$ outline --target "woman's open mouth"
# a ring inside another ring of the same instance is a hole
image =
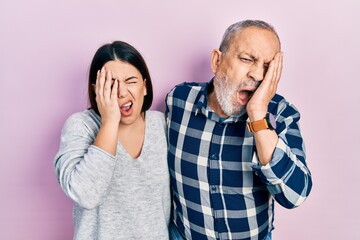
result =
[[[124,104],[120,106],[120,109],[122,116],[128,116],[132,113],[132,109],[133,103],[132,101],[129,101]]]

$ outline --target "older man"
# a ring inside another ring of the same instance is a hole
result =
[[[226,31],[219,49],[212,50],[211,59],[211,67],[214,77],[207,83],[184,83],[177,86],[168,94],[166,98],[169,147],[168,159],[171,177],[173,204],[173,223],[170,234],[175,239],[271,239],[271,232],[274,228],[274,200],[286,208],[298,207],[309,195],[312,185],[311,175],[306,165],[304,144],[299,128],[300,115],[296,108],[276,92],[282,71],[283,59],[279,37],[272,26],[262,21],[246,20],[231,25]]]

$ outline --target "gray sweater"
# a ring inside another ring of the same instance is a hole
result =
[[[92,145],[101,124],[101,118],[91,109],[86,111],[74,114],[68,118],[62,130],[59,150],[54,161],[56,175],[63,190],[74,202],[73,214],[74,226],[74,239],[88,240],[93,239],[109,240],[124,239],[152,239],[156,240],[168,239],[168,228],[170,213],[170,196],[169,175],[167,163],[167,145],[164,115],[156,111],[146,111],[146,122],[145,137],[141,153],[137,159],[133,159],[118,141],[116,158],[96,146]]]

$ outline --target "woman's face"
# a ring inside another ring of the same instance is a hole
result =
[[[147,94],[146,89],[146,83],[141,74],[135,67],[128,63],[116,60],[114,61],[110,61],[105,64],[104,67],[106,71],[110,71],[113,79],[117,79],[119,81],[118,90],[118,102],[121,114],[121,123],[126,125],[134,123],[141,115],[141,111],[143,104],[144,100],[144,96]]]

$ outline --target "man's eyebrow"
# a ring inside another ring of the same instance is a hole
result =
[[[259,60],[252,54],[247,52],[242,52],[239,54],[245,54],[253,60],[255,61]],[[271,60],[267,62],[263,62],[265,63],[263,64],[265,67],[269,67],[270,63],[272,60]]]
[[[256,59],[256,57],[252,54],[248,52],[241,52],[238,54],[242,55],[240,54],[244,54],[248,56],[253,59]]]
[[[257,58],[252,54],[248,52],[240,52],[240,56],[241,54],[245,54],[246,55],[254,61],[257,61]]]

